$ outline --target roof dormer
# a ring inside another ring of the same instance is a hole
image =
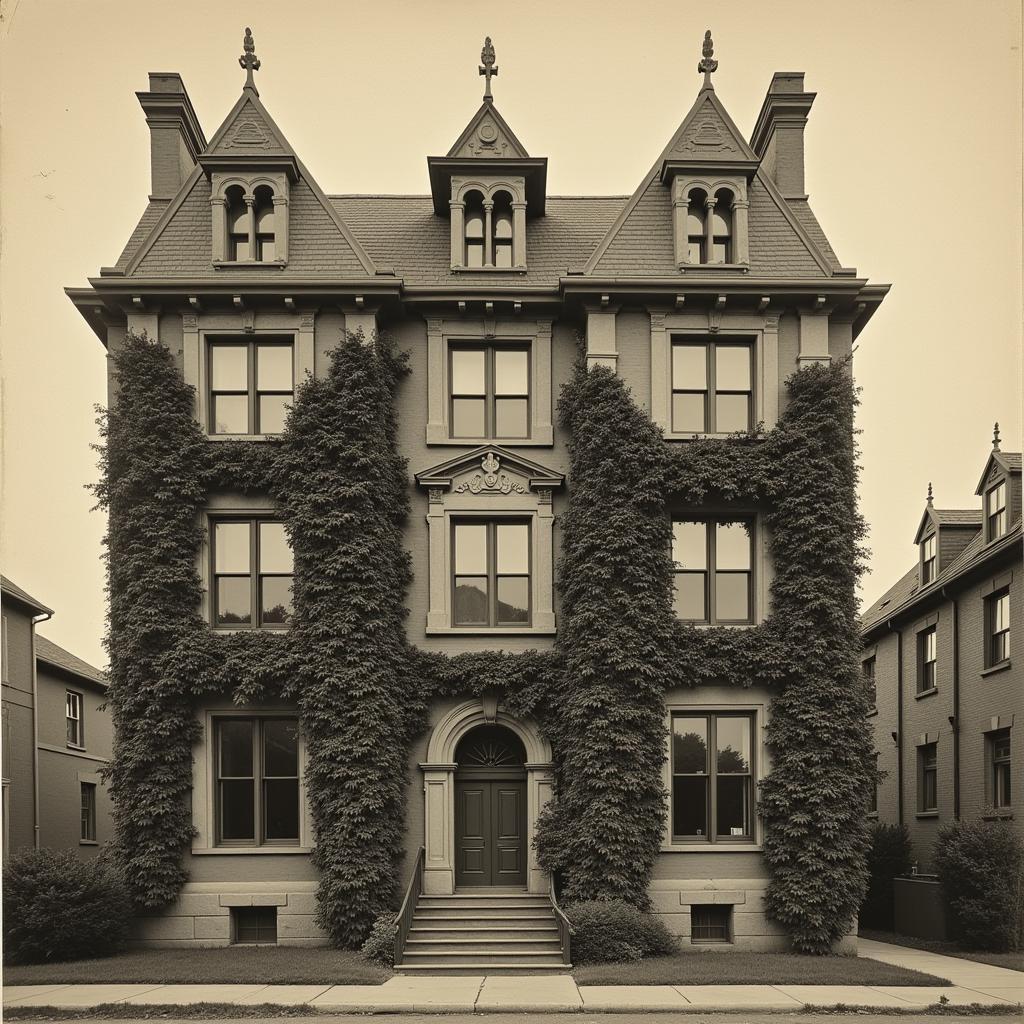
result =
[[[521,271],[526,269],[526,218],[544,216],[547,158],[531,158],[493,103],[490,80],[498,74],[493,46],[488,36],[481,53],[479,72],[486,80],[483,103],[445,157],[427,157],[434,208],[438,215],[451,217],[451,269],[472,271]]]
[[[994,427],[992,447],[976,491],[982,497],[984,541],[988,543],[998,540],[1008,532],[1010,527],[1021,515],[1021,453],[1005,453],[1001,451],[998,421]]]
[[[922,587],[932,584],[938,577],[960,554],[976,535],[981,523],[981,513],[976,510],[935,509],[932,484],[929,483],[926,505],[915,539],[919,552],[919,580]]]

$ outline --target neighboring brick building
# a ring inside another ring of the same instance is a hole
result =
[[[92,856],[111,838],[112,830],[109,798],[98,771],[109,760],[112,743],[110,716],[103,706],[107,684],[101,672],[36,632],[37,624],[55,613],[6,578],[0,577],[2,600],[3,656],[2,746],[3,752],[3,854],[29,847],[76,848],[82,856]]]
[[[877,791],[877,819],[886,823],[906,823],[920,870],[932,867],[932,846],[941,825],[958,819],[1003,818],[1024,835],[1024,816],[1018,810],[1024,796],[1024,634],[1019,625],[1024,619],[1021,531],[1021,454],[1001,452],[997,435],[977,488],[981,507],[971,510],[935,509],[931,491],[914,541],[919,550],[917,564],[863,614],[864,674],[876,693],[874,724],[879,766],[886,774]]]
[[[169,349],[196,396],[195,416],[212,444],[229,438],[257,444],[280,433],[296,382],[323,373],[342,332],[387,330],[410,361],[398,398],[397,442],[414,475],[405,541],[413,566],[406,634],[422,650],[445,653],[550,650],[559,624],[555,572],[569,466],[566,433],[554,420],[559,387],[571,377],[583,336],[588,365],[613,368],[672,444],[776,425],[788,399],[784,381],[803,365],[843,359],[887,292],[839,262],[809,206],[804,186],[803,130],[812,102],[800,72],[775,74],[748,144],[712,87],[709,39],[696,101],[630,197],[548,197],[545,158],[531,157],[496,108],[491,94],[494,54],[484,50],[485,99],[445,157],[427,158],[427,196],[326,195],[259,100],[252,72],[259,67],[246,37],[247,81],[234,108],[208,143],[178,74],[151,74],[149,91],[138,94],[151,131],[152,183],[148,205],[117,263],[68,294],[110,354],[142,332]],[[140,941],[168,945],[225,944],[250,934],[292,945],[324,941],[315,921],[314,833],[303,787],[304,754],[295,705],[238,707],[227,697],[199,699],[192,797],[195,838],[184,860],[189,882],[168,912],[142,922]],[[763,736],[771,697],[767,688],[715,685],[668,692],[663,724],[706,760],[673,766],[666,739],[664,785],[675,793],[651,887],[653,905],[678,935],[758,949],[785,947],[785,933],[762,909],[768,878],[756,801],[758,777],[771,767]],[[474,698],[435,701],[409,756],[404,885],[425,846],[424,891],[449,897],[458,886],[509,881],[543,904],[550,885],[531,845],[537,817],[552,791],[552,748],[538,726]],[[195,568],[203,584],[202,615],[213,630],[285,627],[289,616],[290,553],[269,494],[241,494],[213,485],[203,517],[205,544]],[[762,509],[717,507],[677,513],[675,558],[693,572],[678,575],[677,609],[688,622],[743,627],[768,618],[772,571]],[[469,802],[499,783],[472,761],[472,741],[509,759],[501,796],[511,810],[504,841],[488,832],[473,849],[462,841]],[[259,750],[283,752],[274,814],[260,805]],[[716,745],[741,752],[721,789],[707,752]]]

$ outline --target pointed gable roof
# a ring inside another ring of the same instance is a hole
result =
[[[510,158],[529,159],[528,153],[491,100],[484,100],[448,153],[446,158]]]
[[[564,484],[565,476],[502,446],[492,444],[478,447],[458,455],[440,464],[415,474],[416,483],[422,487],[447,489],[451,487],[454,480],[461,475],[474,473],[481,483],[477,486],[467,485],[470,490],[500,491],[506,476],[504,471],[508,470],[525,479],[529,488],[558,488]]]
[[[295,155],[293,150],[261,103],[255,89],[244,88],[240,97],[202,154],[206,157],[228,155],[232,156]]]
[[[1022,458],[1021,453],[1005,453],[994,447],[989,455],[975,493],[980,495],[993,475],[992,471],[995,466],[997,473],[1009,475],[1022,473]]]

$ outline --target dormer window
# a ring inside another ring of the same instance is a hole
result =
[[[936,538],[934,533],[921,542],[921,581],[923,586],[932,583],[936,577],[937,562],[936,557]]]
[[[712,265],[736,266],[748,263],[746,179],[740,179],[716,182],[710,179],[699,181],[680,174],[673,180],[673,202],[675,213],[676,260],[681,269],[691,266]]]
[[[451,225],[452,270],[526,270],[526,217],[525,184],[522,178],[510,178],[492,182],[452,178]]]
[[[267,264],[279,266],[287,262],[288,234],[288,179],[286,174],[275,173],[244,175],[214,172],[212,176],[212,215],[213,262],[216,266],[226,264],[252,266]]]
[[[985,507],[986,541],[996,540],[1007,532],[1007,516],[1006,483],[1004,479],[985,492]]]

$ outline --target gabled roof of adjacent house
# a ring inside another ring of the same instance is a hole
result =
[[[35,647],[37,660],[69,674],[96,684],[106,689],[109,684],[103,672],[69,652],[42,635],[37,633],[35,639]]]
[[[8,578],[0,575],[0,592],[4,597],[16,600],[36,614],[53,613],[53,609],[43,604],[14,583]]]

